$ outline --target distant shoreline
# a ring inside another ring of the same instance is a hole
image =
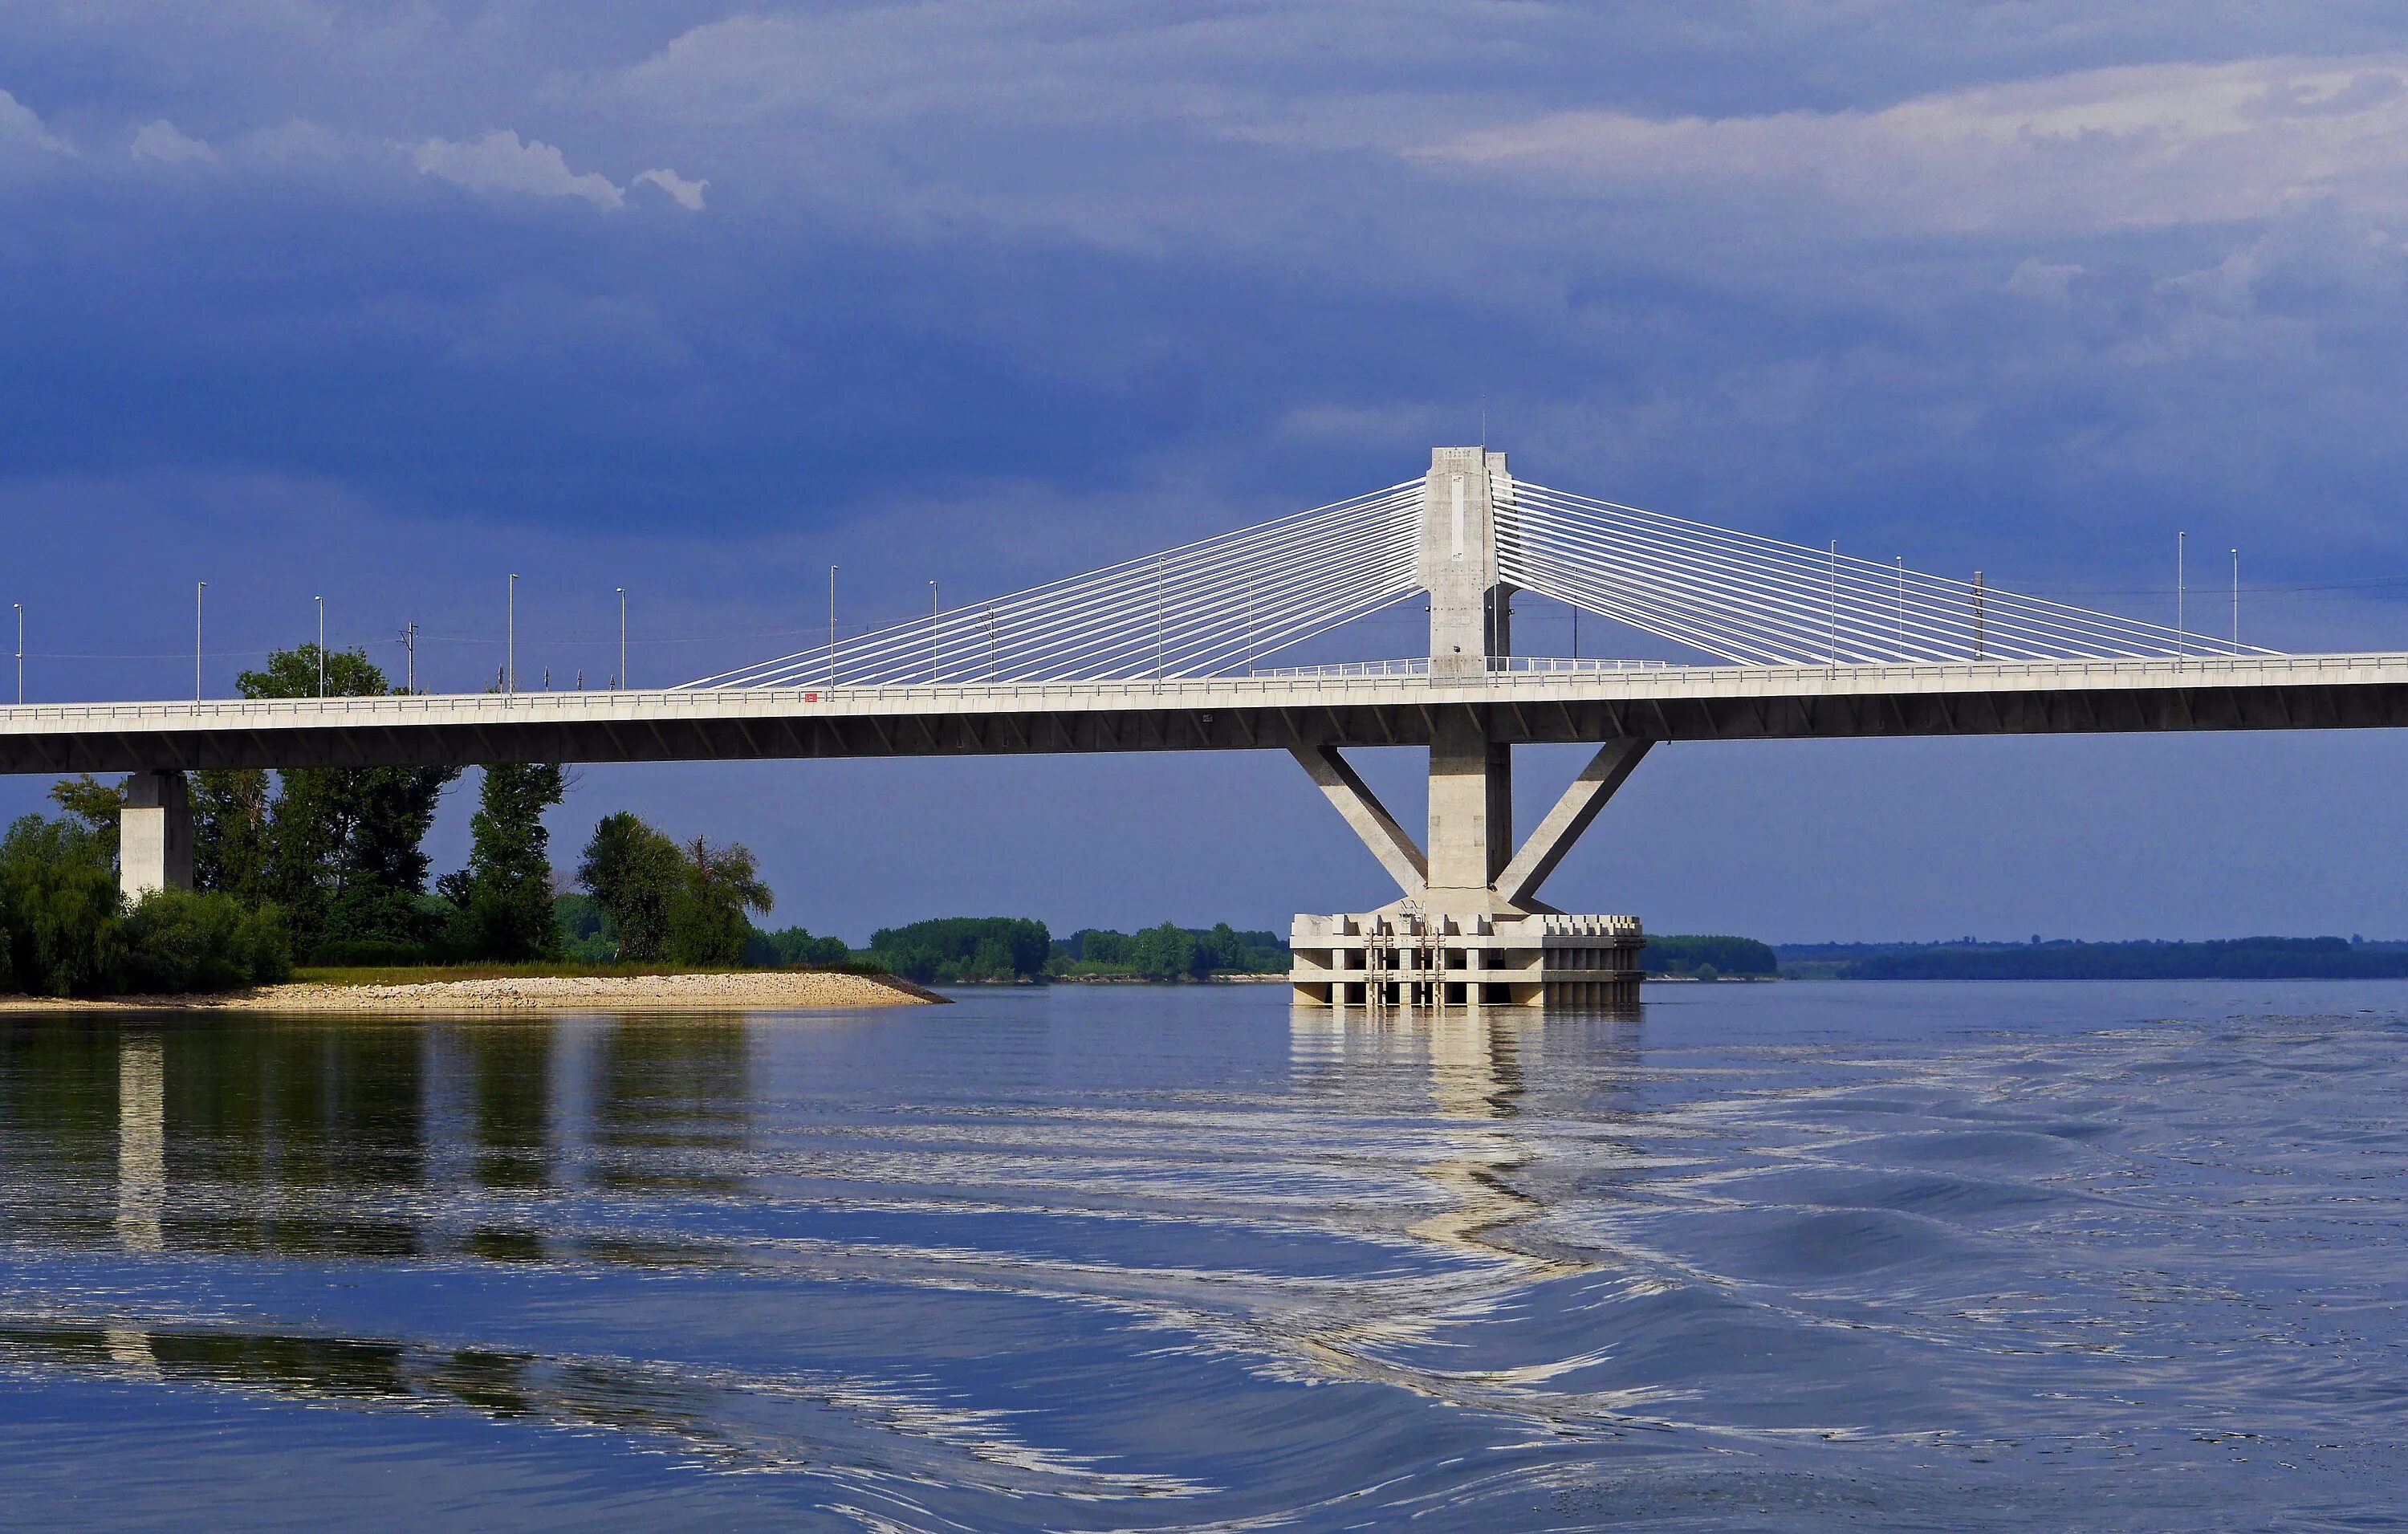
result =
[[[77,998],[0,996],[0,1014],[72,1012],[176,1013],[221,1012],[409,1014],[457,1013],[530,1013],[591,1011],[681,1012],[860,1009],[948,1003],[945,997],[906,980],[887,975],[823,970],[761,970],[633,975],[506,976],[391,983],[342,984],[306,981],[212,995]]]

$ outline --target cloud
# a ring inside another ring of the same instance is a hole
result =
[[[1694,197],[1717,181],[1848,204],[1885,224],[1946,231],[2041,228],[2090,232],[2270,219],[2300,196],[2343,195],[2358,207],[2408,212],[2408,56],[2340,60],[2259,59],[2215,65],[2175,63],[2083,71],[2002,85],[1922,95],[1882,109],[1654,118],[1615,110],[1572,110],[1439,139],[1412,151],[1423,164],[1536,179],[1553,187],[1607,194],[1683,187]]]
[[[707,179],[689,180],[679,177],[672,169],[658,168],[641,172],[632,179],[637,183],[649,183],[657,187],[680,205],[692,211],[700,211],[704,206],[704,192],[710,183]]]
[[[172,165],[196,161],[210,164],[219,163],[218,151],[206,142],[184,135],[164,118],[146,124],[135,135],[130,151],[136,159],[148,159]]]
[[[2046,264],[2036,258],[2028,258],[2019,265],[2005,285],[2009,292],[2058,307],[2068,304],[2071,283],[2085,273],[2080,264]]]
[[[478,192],[582,199],[602,209],[616,210],[624,205],[624,190],[597,172],[572,173],[559,149],[539,140],[522,141],[514,130],[500,130],[469,143],[430,138],[411,152],[412,162],[420,171]]]
[[[37,115],[6,90],[0,90],[0,145],[23,144],[52,154],[72,155],[75,151],[71,144],[48,131]]]

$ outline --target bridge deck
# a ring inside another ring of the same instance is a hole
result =
[[[0,773],[520,761],[606,762],[1282,748],[1314,742],[1360,747],[1427,745],[1434,719],[1449,709],[1475,710],[1495,739],[1515,743],[1593,742],[1625,735],[1669,740],[2408,726],[2408,653],[1785,667],[1717,666],[1499,671],[1483,678],[1433,680],[1402,663],[1320,674],[1154,681],[391,696],[364,698],[47,704],[0,708]]]

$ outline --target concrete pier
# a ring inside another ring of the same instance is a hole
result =
[[[194,882],[194,835],[188,791],[184,775],[176,770],[134,772],[124,782],[125,800],[121,819],[120,840],[121,890],[130,902],[159,887],[191,890]]]
[[[1637,917],[1530,913],[1459,920],[1390,907],[1363,914],[1297,915],[1291,931],[1293,999],[1300,1003],[1375,1013],[1463,1011],[1502,1007],[1542,1008],[1622,1007],[1636,999],[1643,932]]]
[[[1643,935],[1637,917],[1562,914],[1535,901],[1534,891],[1649,749],[1646,739],[1621,737],[1607,742],[1517,853],[1513,844],[1512,749],[1485,706],[1458,704],[1428,710],[1428,816],[1426,852],[1414,842],[1334,746],[1292,747],[1295,754],[1398,884],[1403,898],[1375,910],[1294,918],[1292,995],[1300,1003],[1377,1011],[1627,1005],[1636,999]],[[1498,575],[1497,509],[1512,495],[1505,454],[1474,448],[1436,448],[1425,486],[1418,576],[1430,596],[1430,676],[1483,680],[1511,650],[1511,588]]]

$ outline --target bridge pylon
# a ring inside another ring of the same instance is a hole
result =
[[[1292,989],[1297,1002],[1377,1011],[1523,1007],[1625,1007],[1636,1001],[1643,931],[1635,916],[1570,915],[1537,901],[1535,891],[1647,752],[1649,740],[1611,738],[1521,847],[1514,847],[1512,746],[1492,724],[1491,705],[1480,695],[1491,678],[1511,670],[1512,587],[1501,575],[1500,547],[1512,537],[1512,484],[1505,453],[1480,447],[1439,447],[1424,484],[1417,577],[1430,602],[1428,836],[1418,845],[1332,744],[1297,744],[1295,756],[1401,888],[1401,897],[1374,910],[1294,918]]]

